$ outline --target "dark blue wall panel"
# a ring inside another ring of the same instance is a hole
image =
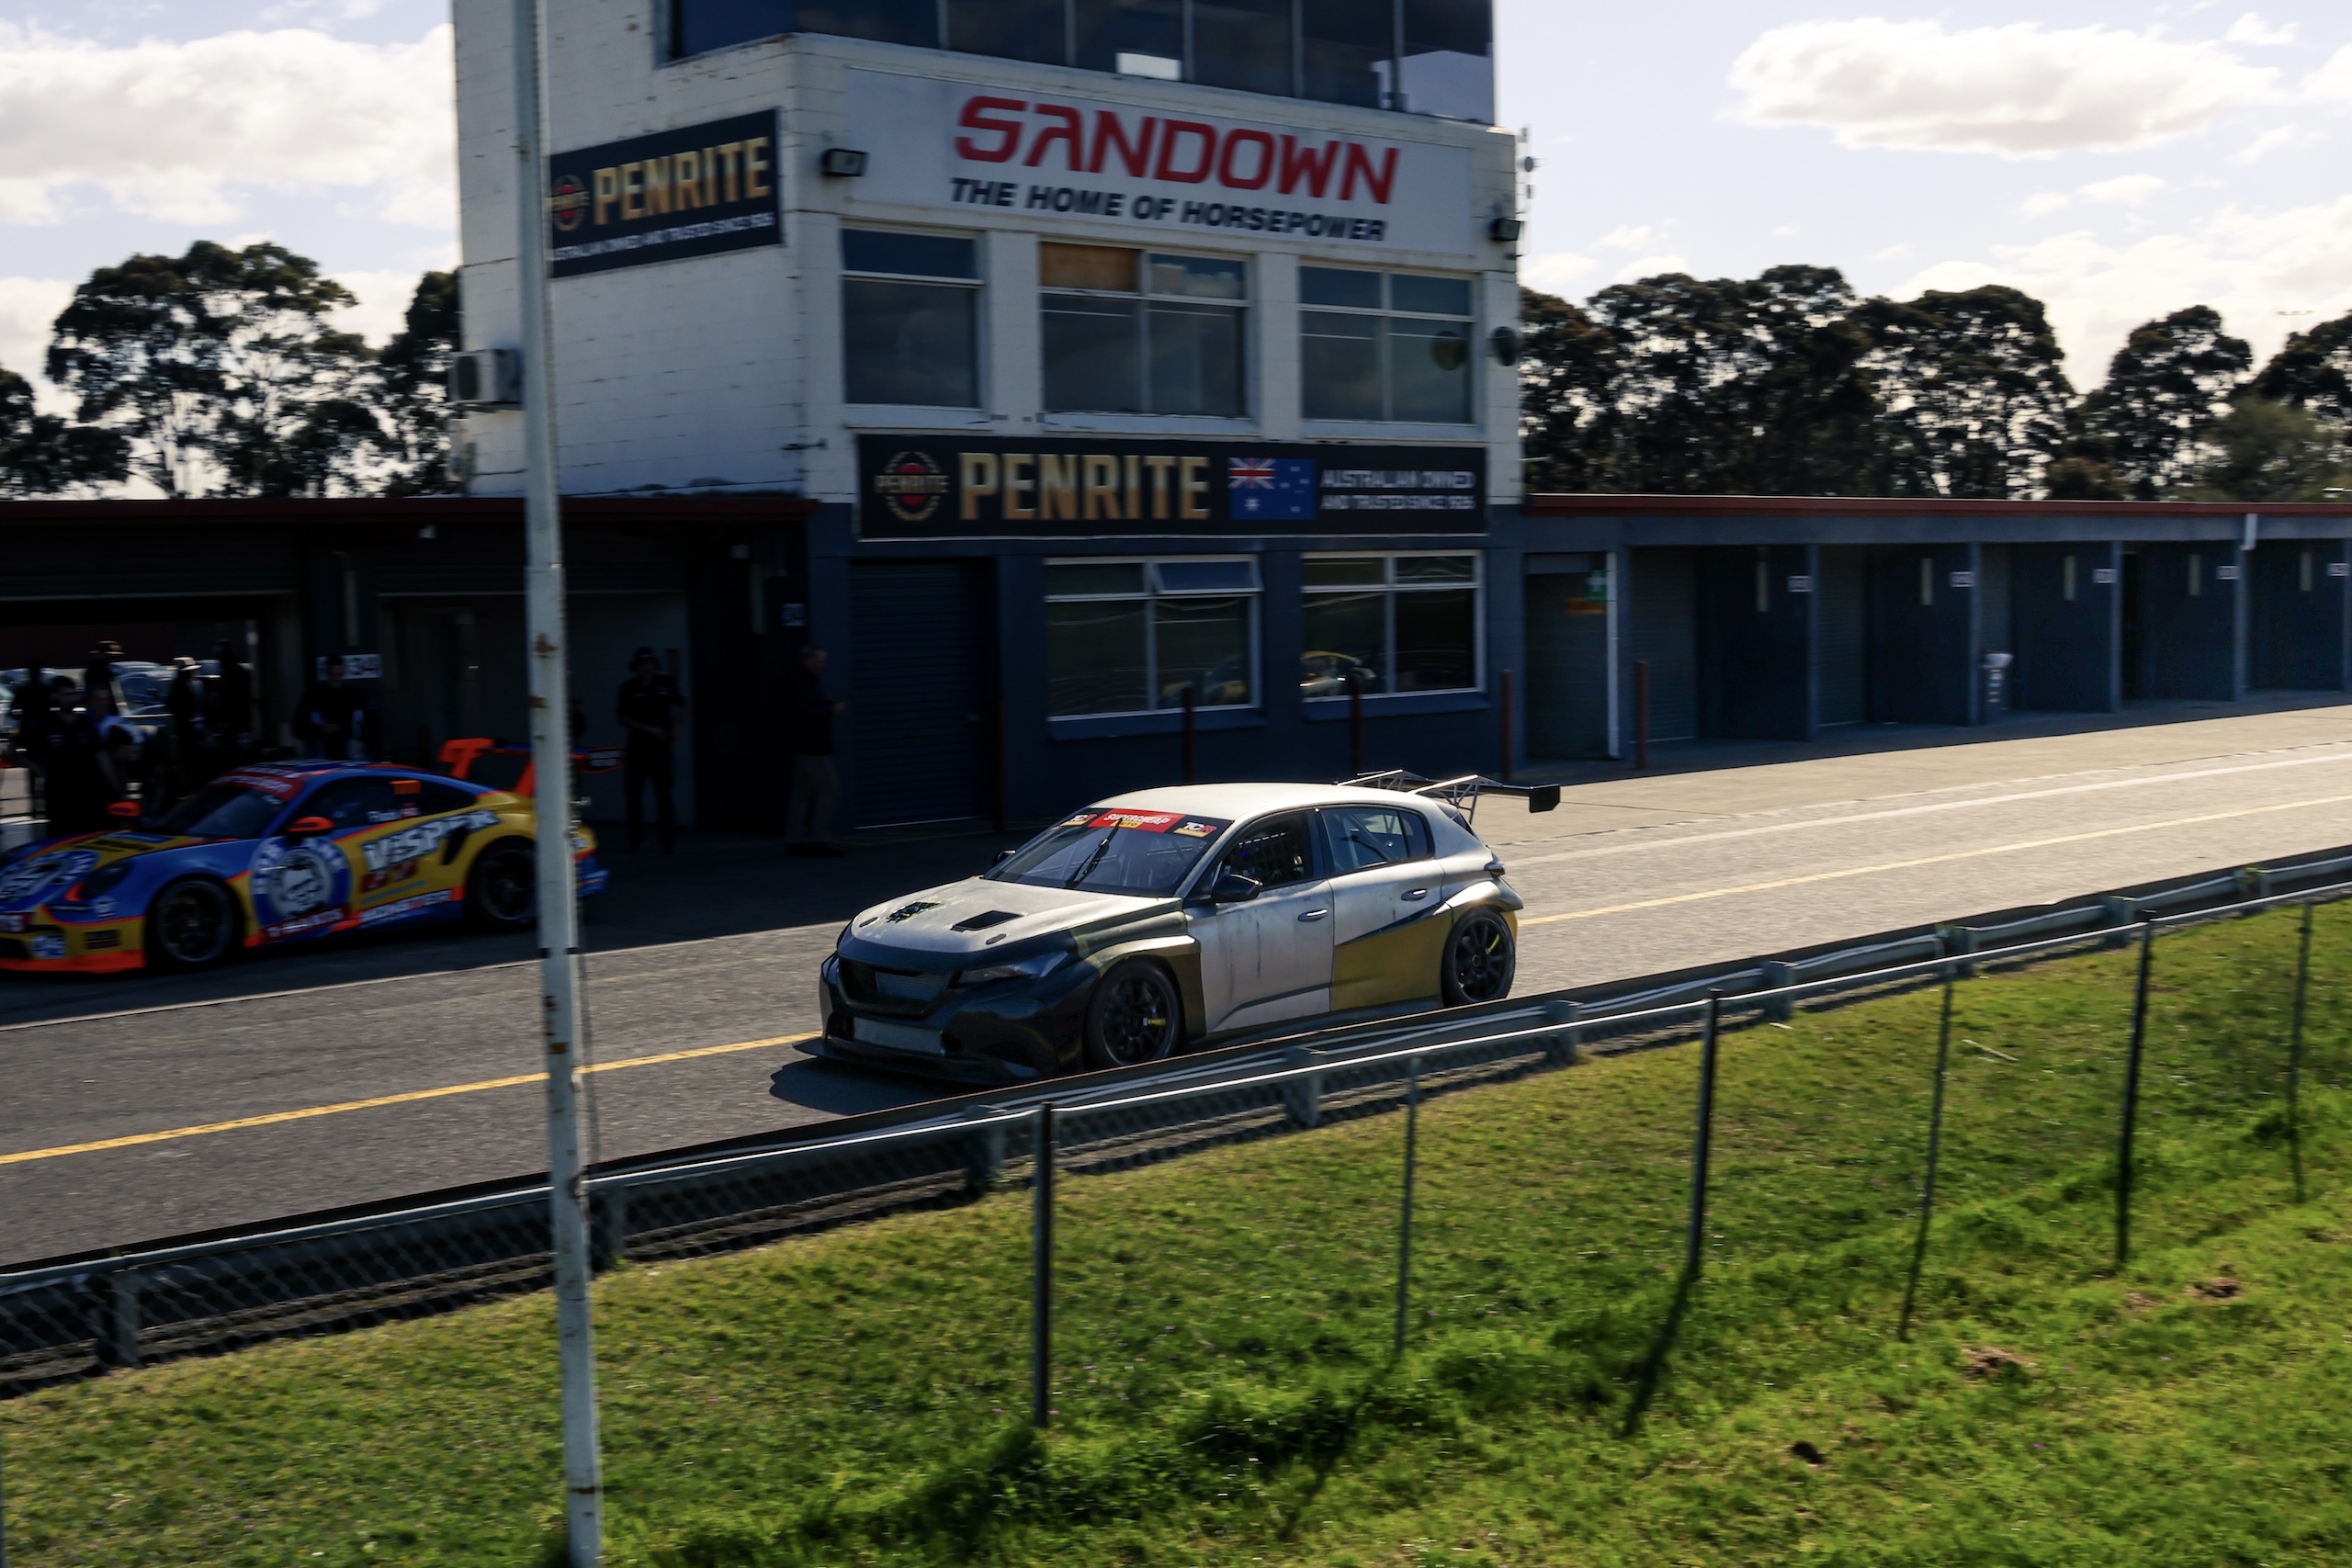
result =
[[[2016,660],[2011,671],[2012,705],[2019,709],[2066,712],[2113,712],[2120,706],[2116,634],[2120,605],[2114,546],[2104,542],[2010,546],[2011,627]]]
[[[2234,545],[2217,541],[2143,545],[2137,553],[2141,693],[2153,699],[2233,700],[2243,693],[2239,654],[2240,583],[2223,575],[2225,568],[2234,574],[2240,553]]]
[[[1874,549],[1869,570],[1869,717],[1875,722],[1965,726],[1974,721],[1973,686],[1977,659],[1973,587],[1954,585],[1954,574],[1973,574],[1974,548],[1965,543]]]
[[[2248,558],[2248,580],[2251,592],[2248,682],[2256,689],[2338,690],[2347,684],[2344,656],[2346,579],[2328,570],[2346,561],[2343,540],[2284,540],[2262,543]]]
[[[1815,732],[1811,663],[1813,594],[1792,591],[1792,579],[1802,579],[1809,591],[1814,548],[1804,546],[1706,548],[1697,552],[1697,627],[1701,736],[1733,739],[1812,739]]]

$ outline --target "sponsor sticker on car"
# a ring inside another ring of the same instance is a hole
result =
[[[1172,833],[1193,838],[1210,838],[1228,825],[1229,821],[1192,817],[1180,813],[1152,812],[1124,808],[1080,811],[1059,826],[1066,828],[1104,827],[1152,833]]]
[[[360,924],[365,927],[397,919],[449,902],[453,895],[447,888],[424,893],[366,910],[360,915]]]
[[[401,863],[420,860],[438,850],[451,834],[496,825],[498,818],[489,810],[475,810],[424,821],[361,844],[362,856],[369,873],[381,872]]]

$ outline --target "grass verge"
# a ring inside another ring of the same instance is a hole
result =
[[[2333,1563],[2352,1555],[2344,1454],[2352,1454],[2352,1206],[2344,1200],[2352,908],[2319,912],[2301,1155],[2311,1200],[2294,1201],[2279,1096],[2296,916],[2272,915],[2167,935],[2157,953],[2134,1263],[2110,1278],[2112,1138],[2132,988],[2128,952],[1964,984],[1950,1090],[1943,1209],[1911,1340],[1895,1337],[1919,1168],[1938,998],[1917,992],[1741,1033],[1726,1043],[1706,1277],[1677,1297],[1694,1052],[1663,1051],[1439,1100],[1423,1110],[1411,1350],[1389,1359],[1400,1118],[1383,1117],[1063,1187],[1057,1429],[1042,1440],[1025,1432],[1026,1194],[897,1219],[706,1262],[620,1270],[596,1286],[614,1560],[678,1568],[815,1563]],[[17,1563],[537,1563],[554,1547],[559,1490],[549,1312],[542,1299],[60,1388],[0,1406],[12,1552]]]

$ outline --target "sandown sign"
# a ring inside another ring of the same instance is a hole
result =
[[[1474,246],[1469,155],[1464,149],[1166,112],[1107,99],[1061,94],[1041,96],[941,79],[853,69],[847,75],[853,144],[870,155],[856,195],[865,201],[1087,218],[1123,227],[1194,236],[1213,232],[1332,243],[1370,252],[1416,251],[1466,255]]]

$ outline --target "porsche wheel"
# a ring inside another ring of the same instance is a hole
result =
[[[1182,1012],[1175,986],[1167,972],[1156,964],[1138,959],[1117,964],[1098,984],[1088,1010],[1084,1043],[1089,1065],[1097,1068],[1125,1067],[1158,1060],[1172,1055],[1182,1037]]]
[[[239,925],[235,898],[223,885],[208,877],[189,876],[166,886],[152,901],[146,913],[145,943],[148,964],[157,970],[185,972],[207,968],[223,960],[235,946]]]
[[[1446,949],[1442,976],[1442,994],[1447,1006],[1460,1006],[1498,1000],[1508,995],[1515,974],[1515,950],[1510,929],[1498,915],[1482,909],[1467,916],[1457,924]]]
[[[492,844],[481,852],[468,874],[464,904],[468,919],[481,929],[500,933],[519,931],[533,925],[536,916],[536,858],[533,847],[524,840],[510,839]]]

